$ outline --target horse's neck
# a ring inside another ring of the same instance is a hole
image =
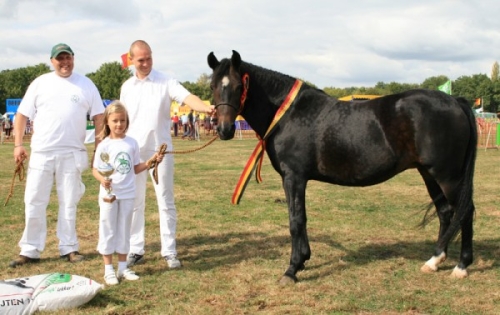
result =
[[[264,69],[257,68],[258,71],[251,72],[250,79],[250,91],[252,87],[252,78],[253,76],[254,86],[256,86],[256,94],[264,98],[275,106],[277,110],[284,100],[294,83],[295,79],[287,75],[281,74],[272,70]]]
[[[244,117],[251,127],[255,131],[263,138],[277,111],[285,99],[294,83],[295,79],[270,70],[258,69],[261,71],[249,72],[250,81],[249,86],[246,108]]]

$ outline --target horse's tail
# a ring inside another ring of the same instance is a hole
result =
[[[463,213],[459,213],[459,217],[462,221],[463,218],[474,214],[473,195],[473,179],[474,175],[476,158],[477,154],[478,136],[476,118],[472,109],[469,103],[466,99],[460,97],[456,99],[461,106],[469,121],[470,133],[469,143],[468,144],[466,157],[464,163],[464,176],[462,180],[459,194],[458,205],[459,209],[463,209]],[[467,213],[468,210],[472,213]]]
[[[463,167],[463,175],[457,187],[457,191],[456,193],[458,197],[455,207],[456,210],[449,228],[443,236],[443,240],[449,241],[450,240],[457,235],[464,221],[473,219],[475,208],[473,202],[473,181],[477,151],[477,146],[478,140],[476,119],[472,109],[467,100],[461,97],[455,98],[467,117],[469,123],[470,135]]]
[[[476,119],[472,109],[467,100],[460,97],[455,98],[469,121],[470,135],[465,158],[463,165],[463,175],[457,187],[455,192],[458,197],[455,207],[456,209],[453,219],[449,228],[443,238],[448,241],[457,235],[464,220],[473,216],[475,209],[473,203],[473,181],[478,140]],[[433,209],[435,204],[441,201],[445,197],[441,192],[434,200],[430,202],[426,208],[426,212],[422,221],[419,225],[423,227],[428,223],[438,214],[435,212],[431,213],[431,209]]]

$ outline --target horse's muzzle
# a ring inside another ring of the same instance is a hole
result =
[[[231,140],[233,137],[234,139],[235,129],[235,124],[221,123],[217,126],[217,132],[221,140]]]

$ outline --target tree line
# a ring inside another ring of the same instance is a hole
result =
[[[477,99],[481,99],[482,105],[485,112],[498,112],[500,107],[500,93],[499,68],[498,62],[493,63],[490,78],[485,74],[477,74],[470,76],[461,76],[452,82],[452,95],[464,97],[473,105]],[[6,112],[6,99],[13,98],[22,98],[31,82],[40,75],[51,71],[48,65],[42,63],[38,65],[9,70],[0,71],[0,113]],[[410,84],[393,82],[388,83],[378,82],[374,87],[349,87],[345,88],[327,87],[322,90],[333,97],[341,97],[356,94],[365,94],[384,95],[397,93],[416,88],[422,88],[435,90],[450,79],[446,76],[441,75],[427,78],[421,83]],[[86,74],[96,85],[103,99],[118,99],[120,94],[120,86],[133,74],[129,68],[122,69],[120,62],[103,63],[96,72]],[[181,82],[190,92],[205,100],[211,100],[212,96],[210,88],[210,76],[202,73],[196,82]],[[309,85],[315,85],[305,80]]]

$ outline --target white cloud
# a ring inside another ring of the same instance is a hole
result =
[[[233,49],[238,51],[245,61],[310,81],[319,87],[372,86],[379,82],[420,83],[430,76],[445,75],[453,79],[463,75],[489,73],[500,49],[500,20],[498,16],[500,5],[497,0],[475,1],[430,0],[412,1],[308,1],[288,0],[262,1],[225,0],[213,1],[191,0],[159,1],[151,0],[103,1],[99,0],[0,0],[0,69],[11,69],[48,62],[50,47],[59,42],[67,42],[76,52],[76,71],[84,74],[96,71],[103,63],[117,61],[135,39],[144,39],[152,45],[155,68],[174,75],[181,81],[195,81],[203,73],[211,73],[205,59],[212,50],[219,59],[230,56]]]

